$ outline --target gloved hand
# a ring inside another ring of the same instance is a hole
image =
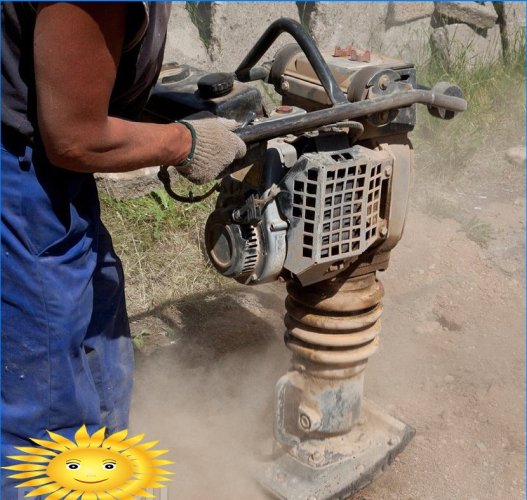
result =
[[[217,117],[209,112],[202,112],[190,116],[180,122],[188,127],[193,135],[193,150],[190,161],[176,167],[179,173],[194,183],[203,184],[214,179],[236,159],[242,158],[246,153],[246,145],[239,137],[231,132],[239,126],[236,121]]]

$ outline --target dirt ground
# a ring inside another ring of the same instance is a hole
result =
[[[354,496],[354,500],[517,500],[525,498],[525,170],[523,164],[512,165],[505,158],[506,149],[525,139],[519,128],[511,135],[506,127],[479,147],[469,166],[452,173],[450,182],[440,182],[426,169],[417,171],[404,237],[392,254],[390,269],[379,275],[386,289],[380,350],[370,359],[366,372],[365,396],[415,428],[417,435],[383,475]],[[282,341],[285,287],[277,283],[255,287],[237,286],[190,295],[131,316],[132,331],[142,333],[142,350],[137,352],[131,430],[161,441],[162,447],[169,449],[176,474],[164,497],[172,500],[265,498],[253,478],[253,468],[272,443],[273,393],[275,382],[287,370],[290,356]],[[422,142],[416,161],[424,166],[432,157]],[[430,164],[430,170],[441,167],[441,152]]]
[[[366,374],[365,395],[417,429],[415,438],[387,471],[372,484],[354,496],[354,500],[405,499],[511,500],[525,498],[525,423],[525,206],[524,177],[521,170],[501,182],[473,182],[468,189],[448,193],[464,210],[476,212],[480,220],[492,225],[493,237],[485,249],[469,239],[459,223],[451,219],[439,219],[424,213],[415,200],[410,210],[404,238],[393,253],[390,269],[380,275],[386,289],[381,350],[371,359]],[[268,442],[272,432],[272,398],[274,383],[287,370],[289,355],[282,342],[283,285],[275,284],[256,287],[234,287],[229,294],[204,294],[164,305],[148,313],[132,317],[133,327],[146,325],[153,336],[147,343],[150,347],[138,354],[131,429],[157,439],[169,450],[176,473],[167,493],[170,499],[216,498],[221,499],[264,498],[251,478],[249,467]]]

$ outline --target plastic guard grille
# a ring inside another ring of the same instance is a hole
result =
[[[384,168],[392,162],[375,152],[357,146],[347,151],[331,154],[307,154],[299,161],[305,164],[288,183],[292,198],[291,214],[293,221],[293,230],[289,239],[289,249],[294,245],[297,259],[320,263],[348,258],[361,254],[379,237],[382,188],[385,181]],[[366,156],[365,151],[372,153]]]

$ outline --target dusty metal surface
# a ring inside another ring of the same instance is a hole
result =
[[[416,432],[413,428],[386,413],[376,405],[369,401],[364,401],[361,420],[349,433],[321,440],[311,440],[303,442],[298,449],[298,453],[308,457],[308,463],[304,460],[300,460],[291,453],[284,453],[268,463],[263,463],[256,473],[260,480],[260,484],[274,497],[290,500],[312,500],[343,499],[368,485],[389,466],[395,457],[402,452]]]
[[[287,284],[285,344],[293,353],[291,369],[277,382],[275,393],[275,439],[279,446],[278,454],[264,466],[262,483],[267,490],[279,498],[296,499],[315,499],[340,498],[366,485],[404,448],[413,435],[412,429],[373,406],[363,407],[363,392],[364,372],[368,359],[377,350],[384,289],[373,272],[364,276],[352,277],[342,275],[305,287],[293,281]]]
[[[359,145],[337,151],[304,154],[280,183],[282,194],[279,201],[284,214],[290,222],[288,237],[288,254],[284,265],[305,285],[330,277],[332,272],[344,268],[345,261],[364,253],[366,249],[383,238],[383,230],[388,226],[380,214],[387,212],[388,208],[382,205],[388,200],[381,197],[381,192],[388,192],[393,162],[392,157],[384,151],[376,152]]]
[[[378,348],[377,336],[380,330],[381,301],[383,293],[382,284],[376,279],[374,273],[364,277],[347,279],[339,277],[307,287],[302,287],[293,282],[288,284],[288,297],[286,301],[287,313],[284,320],[287,328],[285,339],[287,347],[296,354],[311,361],[340,367],[355,363],[365,362]]]

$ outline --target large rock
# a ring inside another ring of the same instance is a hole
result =
[[[383,36],[381,48],[380,46],[378,50],[384,54],[417,64],[424,64],[430,57],[430,36],[433,31],[429,18],[424,18],[403,25],[390,27]]]
[[[479,29],[488,29],[494,26],[498,18],[498,16],[491,2],[484,2],[483,4],[476,2],[441,2],[436,2],[436,12],[441,16],[459,23],[465,23]]]
[[[384,32],[388,6],[388,2],[317,2],[311,17],[310,29],[320,49],[331,50],[337,45],[344,46],[351,44],[360,49],[366,49],[375,48],[381,45]]]
[[[119,173],[97,173],[95,176],[99,190],[105,191],[111,198],[119,200],[134,198],[142,196],[162,187],[161,183],[156,176],[160,167],[149,167],[129,172]]]
[[[390,2],[386,22],[387,27],[398,25],[405,23],[432,16],[435,8],[433,2]]]
[[[185,2],[173,2],[172,7],[171,14],[169,22],[164,59],[164,63],[178,62],[206,69],[211,68],[211,61],[197,28],[193,23],[185,6]]]
[[[491,29],[486,30],[486,36],[480,35],[469,26],[465,24],[452,24],[446,26],[434,29],[431,38],[431,46],[436,50],[448,61],[455,61],[459,64],[463,64],[469,67],[482,63],[492,63],[498,61],[502,54],[502,49],[499,25],[496,25]]]
[[[510,51],[518,50],[522,47],[520,43],[525,36],[526,16],[526,4],[523,2],[496,2],[496,10],[501,9],[501,17],[500,21],[502,30],[502,36],[503,46],[505,51],[512,50]]]
[[[273,21],[281,17],[290,17],[298,20],[298,10],[295,2],[214,2],[212,6],[211,19],[211,35],[209,51],[215,70],[234,71],[252,47],[267,28]],[[281,46],[294,41],[288,34],[282,34],[260,61],[270,60]]]

